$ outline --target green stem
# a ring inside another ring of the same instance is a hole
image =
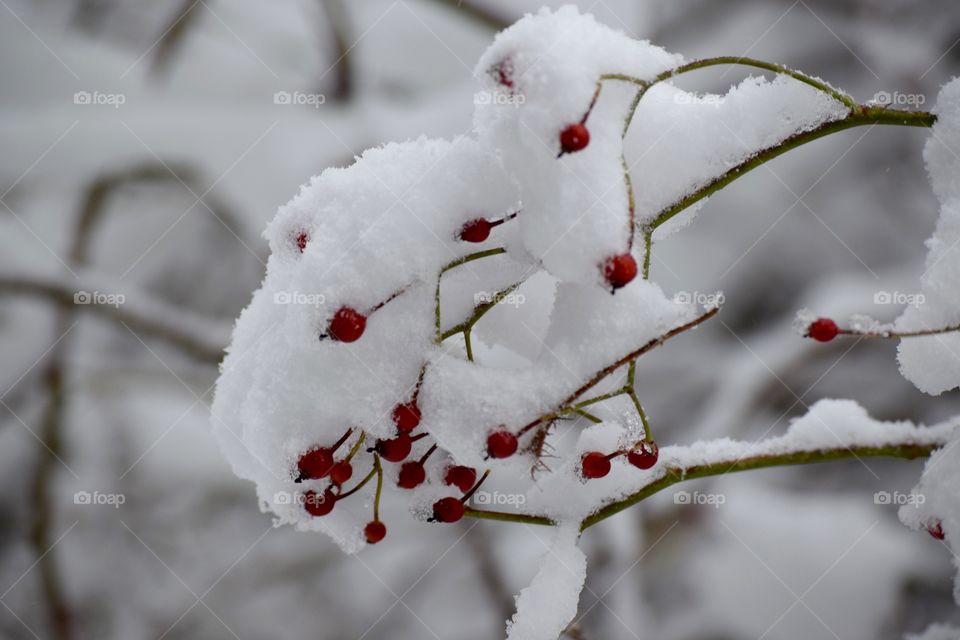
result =
[[[448,271],[473,261],[492,256],[499,255],[506,253],[506,249],[501,247],[482,251],[466,255],[451,262],[444,266],[438,275],[435,293],[435,325],[436,335],[435,342],[438,344],[442,342],[444,338],[441,326],[440,291],[442,276]]]
[[[888,125],[922,127],[932,127],[937,117],[928,112],[913,112],[877,107],[860,106],[856,108],[846,117],[822,124],[813,129],[797,133],[770,147],[760,150],[752,156],[661,211],[647,227],[646,231],[652,231],[697,202],[711,195],[747,173],[786,152],[833,133],[864,125]]]
[[[943,446],[943,442],[932,444],[893,444],[871,447],[842,447],[810,451],[798,451],[779,454],[762,455],[685,468],[667,468],[664,476],[648,484],[638,491],[603,507],[585,519],[581,525],[582,531],[636,504],[666,488],[683,481],[754,469],[817,463],[843,459],[873,457],[892,457],[910,459],[928,456],[934,449]]]
[[[644,442],[653,442],[652,430],[646,414],[641,404],[635,388],[635,384],[636,360],[632,360],[629,364],[628,369],[626,387],[627,392],[640,418],[644,428]]]
[[[945,440],[940,442],[925,444],[908,443],[873,446],[840,447],[828,449],[801,451],[761,455],[684,468],[667,468],[664,475],[649,483],[639,490],[619,500],[607,504],[583,520],[581,530],[586,529],[620,512],[673,485],[687,480],[724,475],[729,473],[771,467],[810,464],[844,459],[874,457],[887,457],[909,459],[929,456],[931,452],[945,444]],[[556,525],[552,519],[544,515],[481,510],[468,508],[465,515],[476,518],[534,525]]]
[[[520,287],[523,283],[522,280],[494,293],[490,300],[475,306],[473,313],[467,319],[455,326],[443,332],[441,335],[442,341],[460,333],[465,333],[472,329],[483,316],[493,308],[508,295]]]

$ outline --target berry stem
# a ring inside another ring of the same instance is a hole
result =
[[[589,420],[595,424],[600,424],[598,423],[604,422],[596,416],[582,409],[577,408],[572,411],[578,414]]]
[[[471,316],[459,324],[447,330],[441,334],[441,340],[445,340],[460,333],[465,333],[472,329],[483,316],[492,309],[507,296],[512,293],[522,285],[524,281],[520,281],[496,292],[492,295],[490,300],[475,306]]]
[[[642,406],[635,388],[636,360],[632,360],[629,364],[628,368],[626,385],[627,393],[632,401],[644,427],[644,442],[653,442],[653,437],[651,428],[646,414]]]
[[[960,324],[940,328],[900,332],[898,331],[862,332],[850,329],[839,329],[838,334],[843,335],[853,336],[866,339],[895,339],[915,337],[931,336],[960,331]]]
[[[444,337],[441,326],[440,293],[440,288],[443,275],[450,270],[476,260],[506,253],[506,249],[500,247],[472,253],[452,261],[443,267],[438,275],[435,293],[435,343],[439,344],[443,341]]]
[[[375,453],[374,456],[374,465],[368,473],[356,486],[349,490],[338,495],[338,500],[346,498],[352,495],[360,490],[371,480],[373,476],[377,474],[380,467],[379,458]]]
[[[463,335],[465,344],[466,356],[469,361],[473,362],[474,360],[472,348],[472,342],[471,338],[472,332],[472,327],[469,327],[463,330]]]
[[[485,481],[490,474],[490,469],[487,469],[476,483],[460,500],[465,504],[469,501],[469,500],[475,493]]]
[[[330,452],[332,453],[336,451],[339,447],[343,445],[353,432],[353,428],[351,426],[330,448]]]
[[[375,472],[377,477],[377,481],[374,499],[373,511],[374,517],[374,521],[379,521],[379,505],[382,492],[383,478],[383,472],[379,457],[375,453],[374,458],[374,467],[373,472]]]
[[[434,452],[438,448],[438,444],[433,444],[423,455],[419,460],[418,463],[422,466]]]
[[[353,458],[360,449],[366,437],[366,433],[361,430],[360,436],[356,442],[355,442],[344,461],[348,462],[353,459]]]

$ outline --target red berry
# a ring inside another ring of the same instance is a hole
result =
[[[942,523],[939,521],[927,525],[926,528],[929,534],[934,538],[938,540],[945,540],[945,533],[942,527]]]
[[[383,540],[386,535],[387,531],[386,527],[382,521],[374,520],[367,524],[364,529],[364,533],[366,540],[369,544],[375,544]]]
[[[658,460],[659,452],[656,442],[643,442],[636,448],[627,453],[627,459],[630,464],[641,469],[648,469],[654,466]]]
[[[575,152],[581,150],[587,146],[590,140],[590,136],[589,131],[585,125],[581,123],[576,123],[568,126],[561,132],[560,139],[562,151],[566,153]]]
[[[839,328],[833,320],[829,318],[819,318],[810,324],[808,331],[808,336],[813,339],[822,342],[828,342],[834,339],[839,333]]]
[[[456,465],[447,468],[444,477],[445,484],[455,486],[465,493],[471,489],[476,481],[477,473],[475,469],[466,466]]]
[[[501,85],[508,88],[513,88],[514,84],[513,77],[513,64],[511,59],[507,58],[491,68],[491,72],[497,82]]]
[[[589,452],[584,454],[581,459],[581,470],[582,474],[585,478],[592,479],[600,478],[606,476],[609,472],[611,468],[611,462],[605,454],[598,452]]]
[[[301,232],[296,238],[296,243],[298,248],[301,253],[303,253],[307,245],[309,238],[308,234],[305,232]]]
[[[421,419],[421,412],[415,403],[398,404],[394,408],[392,414],[392,419],[399,432],[409,432],[416,428],[419,424]]]
[[[499,430],[490,434],[487,439],[487,452],[490,457],[495,458],[507,458],[514,454],[518,448],[518,441],[516,436],[511,432],[504,430]]]
[[[334,464],[332,452],[326,448],[316,448],[303,454],[298,461],[298,469],[301,480],[322,478],[329,474]]]
[[[465,242],[478,243],[485,241],[489,236],[493,226],[487,219],[479,218],[468,222],[463,226],[458,237]]]
[[[465,510],[465,506],[459,499],[452,497],[444,497],[433,504],[433,519],[440,522],[447,523],[451,523],[459,521],[464,516]]]
[[[315,491],[311,490],[304,493],[304,509],[311,515],[317,517],[323,516],[329,514],[334,508],[337,497],[329,487],[321,495]]]
[[[603,274],[606,281],[615,289],[625,286],[635,278],[638,272],[638,267],[636,261],[630,253],[610,256],[603,264]]]
[[[400,470],[398,480],[398,487],[406,489],[412,489],[418,486],[425,480],[426,474],[424,466],[419,462],[413,461],[403,463]]]
[[[405,433],[402,433],[395,438],[377,441],[375,449],[382,458],[390,462],[399,462],[403,460],[410,454],[412,447],[412,440],[410,436]]]
[[[346,461],[342,461],[333,465],[333,466],[330,470],[331,481],[337,485],[341,485],[347,482],[352,475],[352,465]]]
[[[335,340],[346,342],[353,342],[359,339],[362,335],[365,329],[367,317],[350,307],[341,307],[334,315],[329,324],[328,330],[329,336]]]

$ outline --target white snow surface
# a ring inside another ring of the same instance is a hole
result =
[[[960,241],[960,159],[956,151],[960,146],[960,79],[955,79],[942,88],[933,111],[939,117],[923,152],[933,189],[941,204],[941,213],[934,234],[927,242],[929,251],[921,282],[922,304],[908,306],[897,321],[897,328],[902,331],[937,329],[960,324],[960,299],[956,294],[960,285],[960,253],[956,250]],[[900,343],[898,353],[901,373],[920,390],[935,396],[960,386],[960,332],[951,332],[938,335],[904,338]]]

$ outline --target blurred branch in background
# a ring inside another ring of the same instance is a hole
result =
[[[157,42],[150,66],[150,73],[156,77],[164,75],[168,70],[182,45],[189,30],[197,23],[200,12],[198,6],[202,0],[182,0],[179,9],[174,15]]]
[[[505,28],[514,22],[515,18],[507,16],[503,16],[483,5],[484,4],[475,0],[432,0],[437,4],[457,11],[461,14],[474,20],[495,31],[499,31]]]
[[[348,12],[342,0],[320,0],[320,6],[325,15],[333,46],[334,61],[321,76],[321,81],[329,72],[334,74],[334,89],[330,94],[331,100],[343,102],[349,101],[353,97],[355,89],[353,63],[350,53],[355,44],[352,33]]]

